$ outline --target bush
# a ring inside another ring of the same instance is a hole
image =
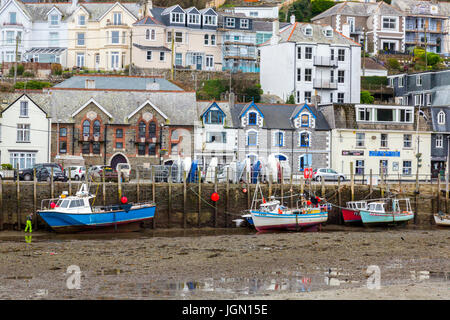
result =
[[[16,89],[24,89],[37,90],[41,90],[41,89],[50,87],[53,85],[49,82],[46,82],[42,81],[30,80],[32,81],[22,82],[17,82],[15,86],[13,87]]]
[[[1,169],[4,170],[12,170],[13,168],[11,164],[7,163],[3,164],[1,164]]]
[[[33,72],[27,71],[26,71],[21,75],[24,77],[33,77],[35,76]]]
[[[287,100],[286,99],[286,104],[295,104],[295,99],[294,94],[291,94]]]
[[[400,64],[398,60],[394,58],[389,58],[387,62],[389,69],[393,69],[396,70],[400,69]]]
[[[360,103],[367,104],[373,104],[374,100],[374,98],[370,93],[369,91],[361,91],[360,98]]]
[[[25,69],[23,65],[21,64],[20,63],[17,67],[17,74],[16,72],[17,76],[18,76],[22,75]],[[14,72],[15,68],[16,67],[12,66],[9,71],[9,76],[12,77],[14,76],[15,70]]]
[[[213,99],[220,100],[221,96],[221,94],[225,92],[228,87],[224,84],[228,81],[218,79],[215,79],[211,80],[207,80],[202,83],[202,87],[197,93],[198,98],[203,99],[208,99],[206,100]]]
[[[244,90],[244,96],[249,98],[256,103],[260,102],[261,98],[261,95],[263,92],[260,84],[255,84],[254,86],[248,87]]]
[[[63,69],[62,71],[62,66],[59,64],[52,64],[51,67],[51,74],[54,75],[62,75]]]
[[[11,83],[5,82],[0,82],[0,92],[10,92],[14,91],[14,87]]]

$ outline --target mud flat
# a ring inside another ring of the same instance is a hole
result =
[[[61,236],[43,232],[33,233],[31,243],[26,243],[23,232],[0,232],[0,299],[360,299],[450,299],[450,229],[379,228],[371,229],[343,227],[315,233],[272,233],[260,234],[244,229],[160,230],[120,235],[94,235]],[[75,273],[66,274],[68,266],[78,266],[81,272],[79,289],[68,289],[77,283],[74,279]],[[369,266],[379,269],[379,273],[366,273]]]

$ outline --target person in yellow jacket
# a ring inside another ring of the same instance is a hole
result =
[[[32,221],[33,213],[29,213],[31,214],[27,216],[26,226],[25,228],[25,232],[27,232],[28,228],[30,233],[32,232]]]

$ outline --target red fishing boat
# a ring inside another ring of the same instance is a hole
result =
[[[365,201],[351,201],[346,203],[347,207],[343,209],[342,210],[343,219],[345,223],[354,223],[361,222],[360,210],[362,209],[366,209],[367,207],[367,202]]]

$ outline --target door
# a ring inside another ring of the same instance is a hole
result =
[[[111,55],[111,68],[114,69],[114,70],[119,68],[119,52],[112,52]]]
[[[126,158],[122,155],[120,154],[116,154],[111,160],[111,167],[115,170],[117,170],[117,165],[120,163],[127,163],[127,162]]]
[[[202,56],[198,55],[196,57],[196,69],[198,70],[202,70]]]
[[[380,160],[380,164],[379,173],[381,177],[381,174],[384,178],[385,179],[388,173],[388,160]]]
[[[95,56],[95,68],[98,70],[100,66],[100,56],[101,55],[97,54]]]

